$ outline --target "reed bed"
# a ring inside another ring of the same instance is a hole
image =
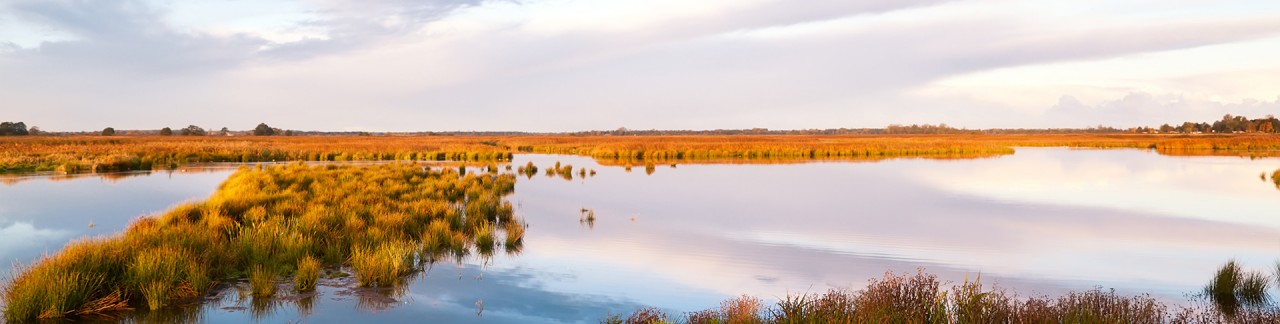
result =
[[[132,308],[159,309],[194,300],[214,287],[214,283],[247,279],[255,297],[273,296],[280,278],[293,277],[297,290],[313,290],[320,267],[350,266],[362,286],[395,286],[404,276],[443,256],[466,255],[472,247],[491,253],[499,242],[493,238],[505,231],[507,251],[517,251],[524,231],[504,197],[514,191],[514,174],[460,174],[449,168],[432,172],[410,162],[367,166],[310,166],[299,164],[264,167],[241,167],[206,201],[179,205],[160,215],[138,219],[121,234],[75,241],[56,254],[47,255],[28,267],[19,268],[3,286],[4,319],[13,322],[110,312]]]
[[[745,295],[726,300],[717,308],[676,315],[670,315],[652,307],[640,308],[625,318],[623,314],[606,315],[601,323],[855,323],[1247,323],[1280,322],[1280,313],[1273,309],[1250,308],[1233,314],[1225,314],[1211,307],[1189,306],[1173,311],[1149,295],[1124,296],[1097,288],[1091,290],[1071,292],[1055,298],[1039,296],[1021,297],[997,288],[985,288],[980,279],[969,281],[945,289],[935,276],[921,270],[914,274],[896,275],[890,272],[882,278],[870,280],[866,288],[858,291],[832,289],[822,293],[790,294],[768,306],[759,298]]]
[[[501,141],[504,145],[514,147],[521,152],[583,155],[617,164],[630,162],[634,164],[666,164],[676,161],[692,161],[738,159],[744,160],[765,159],[870,159],[900,157],[988,156],[1013,153],[1012,148],[978,140],[982,137],[924,136],[681,136],[567,137],[544,137],[512,138]]]
[[[780,163],[817,160],[871,161],[900,158],[965,159],[1012,154],[1015,147],[1129,148],[1150,149],[1169,155],[1216,155],[1263,157],[1280,156],[1280,136],[1269,134],[1178,135],[1164,134],[998,134],[969,135],[844,135],[834,136],[800,135],[670,136],[504,136],[322,137],[172,137],[168,136],[60,137],[25,136],[0,138],[0,173],[51,171],[66,173],[110,172],[136,170],[170,169],[196,162],[339,161],[416,161],[427,160],[477,162],[509,161],[515,153],[545,153],[589,156],[606,165],[637,165],[687,163]],[[522,174],[536,174],[536,169],[526,169]],[[563,170],[555,170],[555,174],[571,174]]]
[[[197,162],[341,161],[405,161],[422,160],[453,161],[509,161],[512,155],[510,149],[483,144],[480,139],[463,137],[211,137],[132,136],[112,137],[54,137],[20,136],[16,137],[0,137],[0,173],[52,171],[65,173],[112,172],[138,170],[169,169]]]
[[[1280,136],[1269,134],[1177,135],[1132,134],[993,134],[989,135],[860,135],[844,136],[788,135],[753,136],[682,136],[514,137],[498,141],[508,147],[514,147],[521,152],[583,155],[593,157],[605,164],[622,165],[666,164],[673,162],[704,163],[764,163],[815,160],[879,160],[896,158],[964,159],[996,156],[1013,153],[1013,147],[1128,148],[1151,149],[1165,155],[1213,155],[1262,157],[1280,156]]]

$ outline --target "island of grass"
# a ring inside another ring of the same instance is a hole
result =
[[[475,252],[489,254],[498,249],[519,250],[525,228],[505,199],[514,189],[514,174],[462,174],[452,169],[435,170],[408,162],[368,166],[311,166],[300,164],[266,167],[241,167],[205,202],[180,205],[158,216],[140,218],[118,235],[80,240],[17,271],[4,286],[4,318],[10,322],[116,312],[132,308],[160,309],[205,295],[217,282],[248,279],[255,297],[271,297],[280,278],[293,277],[294,289],[302,291],[313,289],[321,267],[349,266],[361,286],[396,286],[407,274],[430,262]]]

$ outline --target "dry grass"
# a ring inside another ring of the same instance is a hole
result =
[[[15,137],[0,137],[0,172],[58,171],[69,173],[167,169],[196,162],[339,161],[445,160],[458,161],[495,161],[510,160],[510,149],[482,144],[480,139],[465,137],[397,137],[389,138],[367,137],[174,137],[168,136],[86,137],[62,137],[19,136]]]
[[[736,297],[725,301],[717,308],[688,313],[673,319],[654,308],[641,308],[627,319],[644,319],[640,322],[726,323],[1273,323],[1280,319],[1280,311],[1270,308],[1245,308],[1233,316],[1218,312],[1214,306],[1191,306],[1171,313],[1166,306],[1148,295],[1121,296],[1112,291],[1097,289],[1073,292],[1054,298],[1044,297],[1019,297],[997,288],[986,289],[979,278],[961,283],[946,291],[934,275],[919,271],[912,275],[895,275],[889,272],[882,278],[870,280],[866,288],[859,291],[833,289],[823,293],[788,294],[773,305],[766,306],[757,298],[749,296]],[[601,321],[608,323],[622,323],[621,315],[611,315]]]
[[[42,137],[38,136],[0,137],[0,172],[59,171],[69,173],[167,169],[195,162],[336,161],[382,161],[439,160],[484,162],[509,160],[515,152],[569,154],[593,157],[603,164],[623,166],[680,163],[783,163],[812,160],[878,160],[894,158],[929,158],[940,159],[975,158],[1011,154],[1015,146],[1094,148],[1130,148],[1153,149],[1162,154],[1183,155],[1280,156],[1280,136],[1264,134],[1195,135],[1106,134],[1016,134],[1012,135],[852,135],[830,136],[806,135],[672,136],[526,136],[313,137]],[[557,169],[548,173],[571,178],[572,170]],[[529,167],[520,173],[530,176],[539,170]]]

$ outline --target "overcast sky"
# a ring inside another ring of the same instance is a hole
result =
[[[941,123],[968,128],[1130,126],[1217,119],[1227,113],[1258,117],[1280,111],[1280,1],[1155,0],[987,1],[886,0],[882,1],[494,0],[202,0],[196,1],[0,0],[0,120],[26,122],[46,130],[153,129],[193,124],[207,128],[249,129],[260,122],[287,129],[402,131],[433,130],[567,131],[597,129],[662,129],[882,127],[889,124]]]

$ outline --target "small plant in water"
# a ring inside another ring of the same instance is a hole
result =
[[[314,291],[318,280],[321,266],[320,261],[314,257],[308,255],[298,261],[297,270],[294,278],[295,290],[301,292]]]
[[[582,208],[580,216],[580,224],[587,225],[590,229],[594,229],[594,223],[596,219],[595,214],[593,209]]]
[[[1204,293],[1219,311],[1228,317],[1233,317],[1243,308],[1259,308],[1268,304],[1269,300],[1266,291],[1271,282],[1264,273],[1243,271],[1233,259],[1220,267],[1213,279],[1205,288]]]
[[[249,271],[249,281],[252,294],[255,298],[271,298],[275,293],[275,282],[276,276],[273,270],[267,268],[261,265],[256,265]]]

